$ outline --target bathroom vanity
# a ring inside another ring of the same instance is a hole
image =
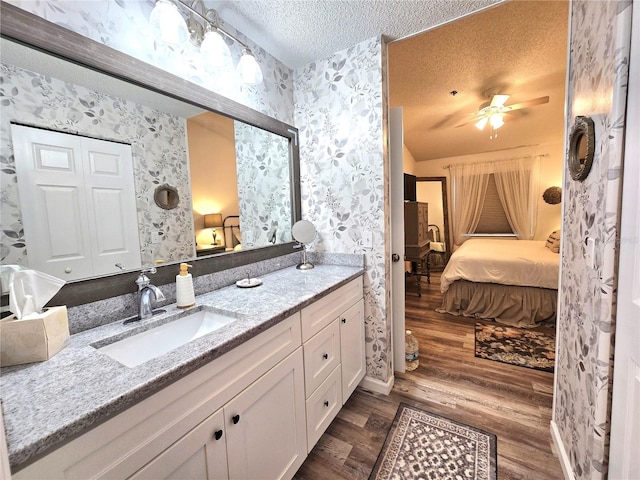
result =
[[[20,368],[3,369],[3,405],[14,479],[77,478],[235,478],[291,478],[365,374],[364,321],[362,267],[319,265],[307,272],[290,267],[262,276],[263,284],[259,288],[242,289],[231,286],[197,297],[197,306],[182,313],[170,305],[165,313],[138,324],[123,325],[121,321],[72,335],[72,344],[49,361]],[[102,346],[153,328],[200,309],[222,311],[235,316],[235,320],[193,341],[130,369],[99,350]]]

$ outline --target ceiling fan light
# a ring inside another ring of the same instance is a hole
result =
[[[179,45],[185,43],[189,36],[188,28],[184,19],[180,13],[176,5],[170,0],[157,0],[157,1],[150,15],[150,26],[154,36],[163,42],[170,45]]]
[[[480,129],[478,130],[483,130],[489,120],[488,117],[484,117],[475,123],[476,128]]]
[[[491,126],[494,130],[499,128],[504,125],[504,121],[501,114],[497,113],[495,113],[490,116],[489,121]]]
[[[210,30],[205,33],[200,49],[201,54],[204,58],[207,65],[213,68],[223,68],[232,64],[232,58],[229,48],[219,32],[212,30]]]
[[[240,76],[242,83],[250,85],[255,85],[261,83],[263,80],[263,75],[260,66],[249,49],[244,49],[238,64],[237,69],[238,73]]]

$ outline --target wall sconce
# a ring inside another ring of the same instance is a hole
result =
[[[206,9],[203,0],[194,0],[191,6],[179,0],[157,0],[150,16],[150,25],[155,37],[166,44],[173,45],[181,45],[189,38],[194,45],[199,48],[207,66],[212,69],[231,67],[232,61],[231,54],[223,36],[228,37],[243,47],[242,54],[237,67],[237,72],[243,84],[253,85],[261,83],[263,79],[262,70],[248,46],[237,38],[223,30],[220,26],[220,18],[218,12],[214,9]],[[179,6],[189,11],[189,17],[186,22],[179,10]],[[196,11],[199,6],[203,12]],[[202,25],[196,17],[202,20]]]
[[[219,214],[204,214],[204,228],[212,228],[212,233],[213,241],[212,245],[217,245],[217,235],[216,228],[220,228],[223,227],[223,222],[222,215],[218,213]]]
[[[543,193],[543,199],[547,204],[554,205],[561,203],[562,189],[557,186],[553,186],[546,189]]]

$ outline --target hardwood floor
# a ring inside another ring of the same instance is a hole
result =
[[[295,476],[297,480],[368,479],[383,444],[400,402],[412,404],[434,413],[497,434],[498,476],[500,480],[523,479],[540,480],[563,479],[563,474],[552,444],[549,427],[551,416],[553,385],[553,374],[474,357],[474,320],[439,314],[434,309],[440,305],[439,276],[432,273],[431,286],[422,281],[422,297],[408,293],[406,299],[406,326],[412,330],[420,344],[420,366],[414,371],[396,375],[394,388],[388,397],[358,388],[323,435]]]

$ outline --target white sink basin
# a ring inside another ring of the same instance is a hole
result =
[[[160,356],[226,325],[238,319],[237,318],[223,314],[206,310],[202,310],[177,319],[132,336],[123,339],[97,349],[127,367],[135,367],[149,360]]]

